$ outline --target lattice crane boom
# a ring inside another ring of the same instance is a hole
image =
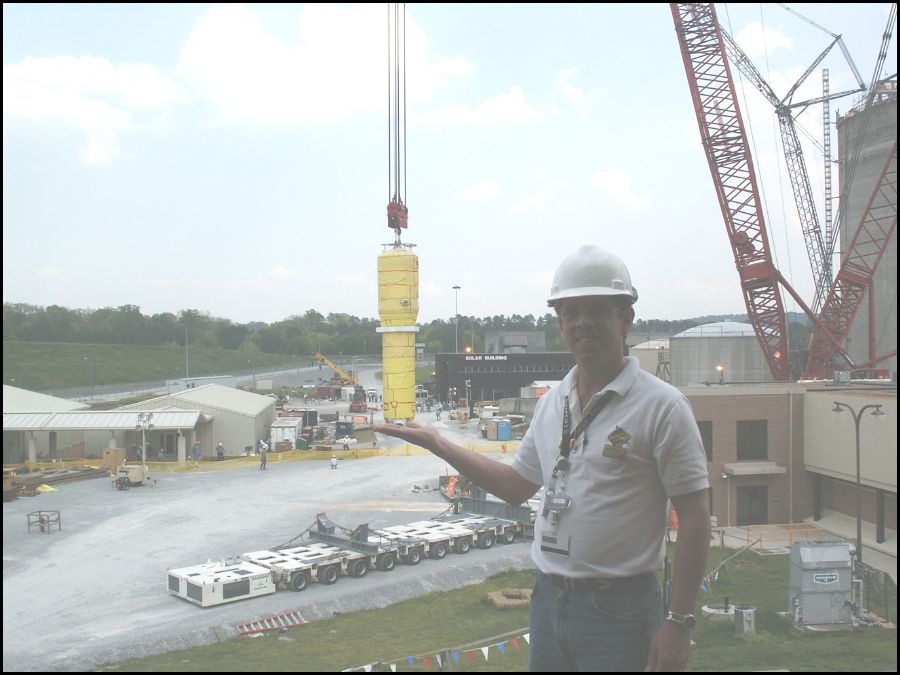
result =
[[[774,107],[778,118],[787,171],[791,184],[815,288],[814,312],[818,312],[818,306],[831,284],[831,271],[813,194],[793,113],[795,107],[808,107],[812,102],[791,103],[791,99],[798,88],[837,43],[844,49],[841,37],[831,34],[835,38],[793,85],[785,97],[780,99],[755,67],[752,62],[727,32],[720,29],[722,34],[728,58]],[[865,85],[860,81],[857,89],[819,97],[816,101],[830,100],[865,90]]]
[[[846,338],[858,309],[870,287],[877,266],[896,228],[897,216],[897,145],[895,141],[889,153],[866,209],[830,291],[823,305],[811,341],[807,369],[804,377],[824,379],[830,377],[832,365],[831,361],[835,352],[832,346],[835,342],[840,343]]]
[[[775,381],[786,381],[789,377],[788,350],[785,316],[778,281],[779,275],[771,256],[753,165],[721,34],[713,4],[670,4],[704,148],[732,248],[750,322],[753,326]]]

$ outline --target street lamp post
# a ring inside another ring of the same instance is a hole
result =
[[[141,456],[142,460],[142,464],[146,464],[146,433],[147,429],[153,428],[152,419],[154,414],[151,412],[143,412],[138,414],[138,419],[137,426],[142,430]]]
[[[835,401],[835,408],[831,409],[833,414],[839,414],[845,409],[849,410],[853,418],[855,427],[856,473],[856,538],[857,558],[858,562],[863,562],[862,522],[861,503],[861,472],[860,429],[862,414],[870,408],[874,411],[870,414],[877,419],[886,414],[881,411],[881,404],[871,404],[865,405],[857,412],[849,404]]]
[[[93,360],[88,357],[89,356],[84,356],[83,359],[88,362],[90,369],[90,395],[92,399],[95,393],[94,388],[94,371]]]
[[[724,378],[725,366],[722,364],[718,364],[716,367],[717,373],[718,371],[719,377],[718,384],[724,384]]]
[[[458,332],[459,324],[458,301],[458,291],[461,287],[459,285],[455,285],[452,287],[455,292],[455,353],[458,353]]]

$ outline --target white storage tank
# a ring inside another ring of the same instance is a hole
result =
[[[669,351],[672,385],[681,386],[700,383],[713,384],[735,382],[773,382],[773,377],[752,326],[748,324],[724,321],[694,327],[669,338]],[[717,370],[717,366],[722,366],[722,371]]]

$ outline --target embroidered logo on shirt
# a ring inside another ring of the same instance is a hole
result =
[[[621,460],[625,458],[630,448],[631,435],[621,428],[618,425],[613,432],[608,437],[609,443],[605,444],[602,453],[604,457]]]

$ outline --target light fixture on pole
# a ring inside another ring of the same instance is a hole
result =
[[[154,413],[150,412],[140,412],[138,415],[137,427],[141,429],[142,435],[141,452],[142,464],[146,465],[146,431],[153,428],[152,420]]]
[[[852,416],[855,427],[856,477],[856,545],[858,562],[863,562],[862,522],[861,501],[861,463],[860,440],[860,426],[863,413],[868,409],[872,410],[871,416],[877,421],[886,414],[881,409],[881,404],[871,404],[865,405],[857,412],[848,404],[836,401],[835,406],[831,412],[836,416],[842,413],[843,409],[849,410]]]
[[[461,287],[459,285],[455,285],[452,287],[455,292],[455,353],[458,353],[458,332],[459,324],[458,301],[458,291]]]
[[[718,384],[724,384],[724,378],[725,366],[722,364],[718,364],[716,367],[716,371],[718,372],[719,376]]]

